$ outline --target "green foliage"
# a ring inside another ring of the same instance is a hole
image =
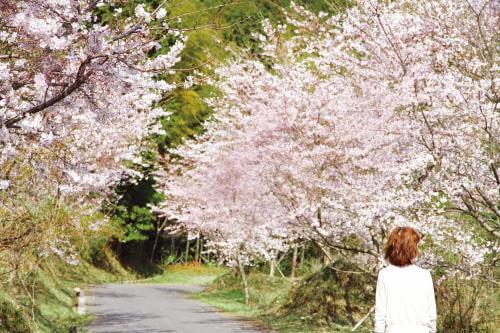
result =
[[[0,333],[66,333],[73,327],[82,328],[91,317],[78,315],[73,308],[75,299],[74,292],[75,287],[83,288],[90,283],[94,284],[114,281],[123,278],[132,278],[129,274],[120,267],[109,251],[106,251],[109,270],[99,269],[83,261],[77,266],[70,266],[53,256],[48,260],[39,264],[37,258],[30,257],[25,259],[31,270],[18,272],[18,278],[9,283],[0,285]]]
[[[271,311],[284,302],[287,294],[293,284],[289,279],[278,277],[270,277],[266,274],[255,272],[248,275],[248,280],[250,295],[250,301],[249,305],[245,305],[245,299],[242,278],[234,271],[233,271],[218,278],[203,292],[197,295],[196,298],[227,312],[235,313],[258,320],[259,316]]]
[[[114,220],[113,222],[119,225],[123,230],[123,236],[119,239],[121,242],[138,241],[146,240],[150,237],[144,233],[152,230],[155,218],[151,212],[147,207],[141,207],[133,204],[128,207],[124,205],[118,206],[115,212]],[[134,189],[133,193],[138,191]]]
[[[155,205],[161,202],[164,197],[162,193],[156,190],[154,177],[156,154],[150,151],[143,151],[142,156],[143,165],[132,166],[137,170],[137,174],[129,178],[125,179],[115,188],[116,200],[104,207],[104,211],[112,216],[112,224],[115,229],[115,236],[120,242],[141,241],[148,240],[154,227],[156,218],[150,209],[150,205]]]
[[[41,198],[24,194],[10,199],[16,210],[0,210],[0,232],[4,241],[0,247],[0,332],[18,332],[29,333],[34,332],[67,333],[70,327],[84,322],[87,318],[77,316],[72,308],[74,299],[73,288],[78,285],[110,281],[116,277],[128,275],[119,266],[107,247],[108,241],[114,231],[106,224],[100,224],[104,219],[101,213],[90,211],[85,206],[77,207],[63,197],[52,197],[46,194]],[[73,259],[73,255],[79,259],[79,265],[71,266],[60,258]],[[59,250],[61,257],[54,253],[59,241],[63,243]],[[99,263],[100,269],[88,263]]]
[[[306,278],[291,292],[289,300],[283,309],[287,314],[299,314],[307,320],[321,324],[321,325],[334,323],[344,325],[353,325],[366,314],[374,303],[375,287],[375,283],[372,277],[363,272],[359,272],[350,264],[342,260],[337,260],[336,262],[324,267],[318,272]]]
[[[499,325],[500,311],[498,305],[500,298],[500,291],[495,284],[480,280],[465,280],[458,277],[451,277],[440,283],[436,289],[436,293],[438,313],[438,332],[443,333],[451,332],[458,333],[489,333],[498,332]]]
[[[25,333],[31,331],[31,326],[25,315],[17,304],[8,295],[3,293],[0,288],[0,333]]]
[[[203,101],[203,97],[207,96],[210,92],[208,87],[204,87],[198,91],[182,89],[176,91],[170,100],[165,105],[165,109],[172,115],[162,120],[162,124],[163,128],[166,132],[165,136],[158,139],[158,144],[160,153],[165,153],[169,150],[178,146],[187,138],[192,138],[203,131],[203,122],[210,116],[211,112],[209,108]]]
[[[306,333],[334,332],[345,333],[350,332],[350,325],[342,325],[335,323],[328,324],[310,320],[307,314],[301,312],[299,308],[295,311],[284,311],[284,306],[291,301],[291,292],[302,286],[305,281],[296,284],[288,278],[276,277],[270,277],[266,274],[253,272],[248,275],[248,280],[250,291],[250,304],[246,305],[241,278],[233,272],[222,276],[214,281],[204,292],[194,295],[197,299],[209,304],[223,311],[236,314],[241,317],[247,318],[265,327],[278,332],[289,333]],[[321,303],[315,303],[310,306],[322,307]],[[358,333],[365,333],[369,331],[361,328]]]

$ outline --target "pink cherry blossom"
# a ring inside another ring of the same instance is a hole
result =
[[[485,257],[498,251],[499,216],[498,137],[498,53],[494,51],[498,22],[498,4],[493,1],[444,0],[428,2],[404,0],[386,2],[366,0],[336,16],[315,15],[297,6],[288,23],[294,30],[294,37],[285,38],[284,27],[274,27],[264,21],[266,34],[258,37],[266,54],[275,63],[271,69],[257,61],[238,57],[218,70],[213,82],[222,94],[210,101],[216,112],[204,136],[178,150],[184,166],[169,171],[165,177],[166,200],[163,210],[166,215],[177,218],[186,229],[201,232],[213,241],[213,248],[231,258],[245,249],[250,260],[254,255],[268,257],[299,239],[307,239],[318,243],[326,252],[355,253],[351,258],[374,269],[382,263],[382,245],[389,230],[396,225],[412,225],[425,234],[429,252],[421,260],[430,266],[443,265],[451,272],[478,273]],[[456,254],[460,260],[452,266],[443,255]],[[490,235],[472,232],[475,227],[483,228]]]
[[[155,121],[164,112],[155,106],[164,93],[174,89],[174,85],[155,79],[158,74],[170,71],[179,59],[184,40],[182,35],[171,50],[156,58],[150,58],[147,52],[158,45],[149,30],[153,20],[144,7],[137,9],[138,17],[125,20],[117,19],[104,24],[95,17],[96,6],[105,4],[99,1],[61,0],[3,0],[0,5],[1,14],[0,21],[0,171],[0,204],[4,206],[15,205],[9,198],[16,198],[22,193],[35,198],[63,198],[65,202],[79,208],[91,205],[98,210],[100,201],[116,181],[129,171],[124,161],[134,159]]]

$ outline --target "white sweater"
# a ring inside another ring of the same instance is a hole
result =
[[[436,310],[434,290],[430,272],[414,265],[402,267],[390,265],[379,272],[376,294],[375,321],[375,333],[436,333]]]

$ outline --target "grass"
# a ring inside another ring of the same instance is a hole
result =
[[[225,290],[227,291],[209,292],[205,292],[199,293],[194,295],[194,298],[211,305],[222,311],[230,313],[234,313],[244,317],[251,316],[259,313],[256,308],[244,304],[244,296],[242,292],[234,290]]]
[[[258,325],[270,328],[278,332],[289,333],[313,333],[334,332],[345,333],[350,332],[350,327],[335,325],[325,325],[317,324],[312,318],[282,311],[282,305],[286,303],[290,290],[294,287],[294,283],[291,279],[278,277],[269,277],[268,275],[260,273],[254,273],[249,275],[250,296],[250,304],[246,305],[244,301],[243,287],[238,276],[227,274],[217,279],[203,292],[194,295],[195,298],[220,310],[254,322]],[[365,333],[369,331],[358,330],[359,333]]]
[[[43,332],[68,332],[71,327],[82,327],[91,320],[92,315],[79,315],[74,312],[74,288],[78,287],[83,288],[90,283],[94,284],[112,282],[122,277],[97,268],[82,261],[81,265],[72,269],[64,268],[64,273],[58,267],[48,266],[38,272],[37,280],[38,282],[38,294],[37,298],[39,315],[38,321],[39,329]]]
[[[75,293],[74,288],[78,287],[84,289],[90,284],[100,284],[127,280],[136,282],[186,284],[208,284],[221,275],[227,273],[228,268],[195,264],[166,266],[162,274],[146,280],[137,280],[137,276],[125,270],[111,253],[106,253],[106,266],[102,269],[83,261],[77,266],[70,266],[56,259],[48,261],[27,275],[26,284],[31,291],[35,291],[35,304],[28,299],[26,291],[18,286],[5,287],[0,284],[0,333],[24,333],[28,332],[51,333],[67,333],[73,326],[81,329],[92,319],[92,315],[79,315],[74,311]]]
[[[144,280],[139,280],[138,282],[170,284],[181,284],[204,285],[211,283],[218,277],[228,272],[228,268],[224,267],[212,265],[203,265],[196,263],[190,263],[188,264],[177,264],[165,266],[163,274]]]
[[[141,283],[182,284],[208,285],[205,291],[193,295],[193,297],[220,310],[253,322],[258,326],[270,328],[278,332],[295,333],[307,332],[312,333],[337,332],[342,333],[350,332],[350,327],[333,324],[318,323],[317,318],[306,313],[286,311],[284,305],[290,303],[291,291],[297,289],[298,280],[279,277],[270,277],[266,274],[256,272],[249,275],[250,295],[250,304],[245,304],[242,282],[238,275],[226,268],[213,265],[202,265],[194,263],[185,265],[177,264],[163,267],[163,273],[154,277],[143,280],[133,280]],[[117,272],[111,274],[105,270],[98,269],[83,262],[81,266],[70,268],[51,264],[38,271],[34,277],[37,284],[37,332],[66,333],[73,326],[82,327],[92,318],[89,316],[77,316],[73,310],[73,288],[84,286],[89,283],[105,283],[135,277]],[[366,333],[361,330],[357,333]]]
[[[90,315],[78,315],[74,310],[75,294],[74,287],[84,288],[89,284],[94,284],[110,282],[130,278],[131,274],[124,271],[114,257],[110,255],[107,259],[110,267],[103,269],[98,268],[82,260],[78,266],[69,266],[55,257],[51,260],[40,264],[30,272],[23,272],[24,288],[18,279],[15,283],[0,285],[0,333],[24,333],[28,332],[67,333],[73,327],[81,328],[91,319]],[[31,299],[27,297],[29,292]]]

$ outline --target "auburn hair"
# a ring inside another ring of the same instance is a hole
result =
[[[420,235],[418,234],[416,230],[410,227],[397,227],[391,231],[387,242],[385,246],[385,259],[389,261],[392,265],[399,266],[404,266],[411,265],[413,261],[418,255],[418,244],[421,239]]]

